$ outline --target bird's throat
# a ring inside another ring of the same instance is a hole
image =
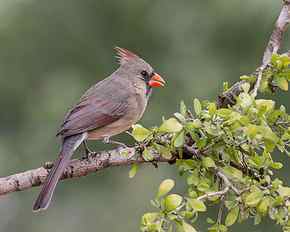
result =
[[[151,87],[148,85],[146,85],[146,97],[147,99],[151,96],[152,92],[152,87]]]

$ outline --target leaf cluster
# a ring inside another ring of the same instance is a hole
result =
[[[215,232],[224,232],[237,222],[242,222],[249,218],[254,218],[254,223],[258,225],[266,215],[281,226],[283,231],[290,231],[290,187],[285,186],[282,181],[275,176],[274,171],[282,168],[283,164],[275,161],[275,150],[289,156],[290,136],[290,118],[284,106],[277,106],[277,103],[269,99],[257,99],[251,92],[251,87],[255,81],[255,76],[243,76],[242,92],[235,96],[235,104],[229,105],[225,108],[218,108],[215,102],[194,99],[191,107],[186,106],[182,101],[180,105],[180,110],[172,117],[162,122],[161,126],[148,129],[140,125],[135,125],[131,134],[142,147],[142,157],[148,161],[153,160],[154,154],[158,154],[165,158],[170,159],[176,156],[176,166],[187,185],[186,194],[181,195],[169,193],[174,186],[174,180],[164,180],[161,184],[155,198],[151,203],[158,211],[142,215],[141,230],[145,232],[157,232],[170,231],[191,232],[197,231],[195,223],[200,213],[206,212],[209,207],[220,206],[220,212],[217,219],[208,218],[208,231]],[[283,55],[274,55],[270,66],[264,71],[260,92],[269,92],[276,88],[288,91],[288,83],[290,79],[289,58]],[[221,209],[226,208],[226,215]]]

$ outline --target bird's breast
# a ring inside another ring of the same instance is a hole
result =
[[[143,115],[147,105],[147,99],[145,93],[145,91],[140,89],[135,88],[136,91],[127,99],[127,108],[126,112],[121,118],[114,122],[105,126],[88,132],[88,139],[91,140],[98,140],[106,138],[104,137],[109,137],[120,134],[121,133],[131,128],[131,126],[139,121]]]
[[[136,104],[136,108],[138,108],[139,115],[139,119],[138,120],[142,117],[145,111],[148,101],[147,90],[146,86],[138,86],[134,89],[136,90],[135,93]]]

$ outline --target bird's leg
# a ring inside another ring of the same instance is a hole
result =
[[[85,156],[82,158],[87,159],[91,153],[92,154],[96,153],[89,149],[89,148],[86,140],[84,140],[83,143],[84,148],[85,152]]]
[[[125,133],[131,136],[132,137],[133,137],[132,133],[129,131],[125,131]]]
[[[131,148],[129,147],[125,144],[117,141],[111,140],[109,136],[108,136],[103,139],[103,141],[104,143],[109,144],[109,143],[112,144],[116,144],[120,146],[121,150],[119,151],[121,155],[124,154],[128,160],[132,159],[135,155],[135,153],[134,151],[132,155],[131,153],[131,149],[135,150],[133,149],[135,148]],[[126,153],[122,153],[123,150]]]
[[[128,147],[126,144],[113,140],[111,140],[109,136],[105,137],[104,136],[103,142],[107,144],[116,144],[125,148],[129,148]]]

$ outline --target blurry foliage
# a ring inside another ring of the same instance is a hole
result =
[[[160,185],[156,197],[151,203],[160,211],[147,213],[142,217],[141,228],[142,232],[159,232],[168,231],[195,232],[194,224],[199,214],[207,211],[210,206],[218,204],[227,208],[227,214],[225,220],[221,212],[216,220],[208,218],[210,225],[207,231],[214,232],[227,232],[228,228],[237,222],[242,222],[253,216],[255,225],[260,223],[263,217],[268,216],[283,228],[283,232],[290,231],[290,187],[285,186],[282,181],[273,172],[282,168],[283,164],[273,159],[273,153],[275,149],[290,156],[290,115],[287,114],[284,106],[276,106],[275,101],[266,99],[257,99],[250,93],[250,87],[255,79],[255,75],[241,78],[247,81],[242,86],[243,91],[236,98],[236,103],[232,106],[218,109],[215,102],[205,101],[201,102],[195,98],[193,102],[194,115],[182,101],[180,105],[180,112],[174,114],[175,117],[164,120],[161,126],[150,129],[146,129],[140,125],[133,126],[133,137],[145,147],[142,154],[145,160],[153,159],[152,153],[158,153],[165,158],[171,158],[169,154],[177,156],[176,166],[187,183],[187,194],[180,195],[176,194],[169,194],[175,183],[170,179],[164,180]],[[285,55],[273,55],[271,63],[263,75],[263,81],[260,88],[260,92],[272,92],[276,87],[287,92],[290,79],[290,58]],[[189,146],[195,152],[191,152],[191,158],[185,157],[184,146]]]

